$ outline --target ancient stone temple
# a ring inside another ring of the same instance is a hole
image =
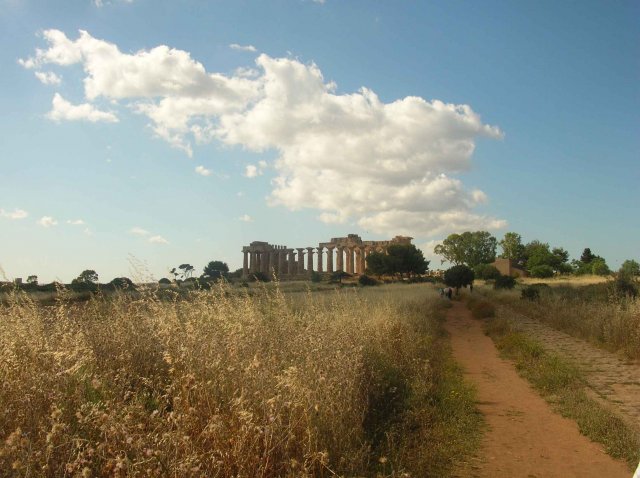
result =
[[[328,242],[322,242],[316,247],[289,248],[283,245],[272,245],[266,242],[257,241],[251,242],[249,246],[243,247],[243,277],[260,272],[270,276],[274,274],[280,278],[292,278],[298,276],[308,275],[313,271],[321,273],[332,273],[338,271],[343,271],[352,274],[364,274],[366,267],[366,256],[372,252],[385,252],[388,246],[395,244],[410,244],[413,238],[405,236],[395,236],[392,240],[378,241],[364,241],[356,234],[350,234],[346,237],[333,238]]]

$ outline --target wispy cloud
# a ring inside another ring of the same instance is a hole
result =
[[[247,214],[245,214],[239,217],[239,219],[240,221],[245,222],[253,222],[253,218]]]
[[[242,45],[235,43],[233,43],[229,45],[230,48],[234,50],[252,52],[257,52],[257,49],[252,45]]]
[[[76,226],[85,225],[85,222],[81,219],[77,219],[73,220],[67,220],[66,222],[67,224]]]
[[[52,217],[48,216],[44,216],[38,220],[37,223],[38,224],[43,227],[46,228],[52,227],[57,225],[58,223],[59,222]]]
[[[36,71],[35,74],[36,78],[44,84],[47,85],[59,85],[62,80],[60,76],[52,72],[44,72]]]
[[[134,227],[129,230],[130,235],[131,234],[137,236],[142,237],[146,236],[150,234],[150,232],[140,227]]]
[[[27,217],[28,216],[28,212],[24,210],[20,209],[16,209],[13,211],[5,211],[4,209],[0,209],[0,217],[9,218],[7,219],[16,220],[23,219]]]
[[[201,165],[200,165],[195,168],[195,172],[200,175],[205,176],[209,176],[213,174],[213,171],[210,170]]]
[[[156,236],[149,237],[148,241],[149,243],[160,244],[169,244],[169,241],[168,241],[163,237],[160,235],[154,235]]]

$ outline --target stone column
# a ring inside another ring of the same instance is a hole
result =
[[[327,247],[327,272],[332,273],[333,273],[333,247]]]
[[[243,270],[242,277],[244,278],[248,277],[249,272],[248,265],[249,264],[248,257],[248,252],[247,250],[243,250]]]
[[[367,248],[362,248],[362,273],[365,274],[367,265],[366,262],[366,258],[369,252]]]
[[[279,277],[286,275],[288,272],[287,264],[286,259],[286,253],[284,250],[280,250],[279,253],[279,263],[278,267],[279,271]]]
[[[257,265],[256,252],[254,251],[250,251],[250,273],[252,273],[252,274],[256,272],[256,263]]]
[[[337,249],[337,260],[336,269],[341,272],[344,271],[344,267],[343,263],[344,257],[344,247],[340,246],[339,246],[335,249]]]
[[[310,275],[313,271],[313,258],[314,248],[312,247],[308,247],[306,248],[307,252],[307,271]]]
[[[304,248],[297,248],[296,249],[298,252],[297,260],[298,258],[297,272],[300,274],[304,273]]]
[[[274,273],[275,266],[274,262],[275,258],[275,251],[271,251],[267,252],[268,257],[267,268],[267,273],[270,278],[272,278]]]
[[[323,271],[323,250],[324,248],[322,246],[317,248],[317,271],[320,273],[324,272]]]
[[[346,248],[347,254],[346,267],[346,271],[349,275],[354,273],[354,250],[351,246]]]
[[[289,274],[294,276],[297,272],[297,267],[294,249],[289,249],[288,252],[289,252],[288,257],[289,255]]]
[[[357,247],[354,249],[355,255],[354,272],[357,274],[362,274],[361,265],[362,260],[361,256],[362,256],[361,248]]]

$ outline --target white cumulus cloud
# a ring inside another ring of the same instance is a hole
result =
[[[253,218],[247,214],[245,214],[239,217],[240,222],[241,221],[244,222],[252,222],[253,220]]]
[[[251,52],[257,52],[257,49],[252,45],[242,45],[235,43],[233,43],[228,46],[232,49],[235,50]]]
[[[59,223],[59,222],[52,217],[48,216],[44,216],[38,220],[37,223],[41,226],[47,228],[55,226]]]
[[[0,217],[9,218],[7,219],[16,220],[23,219],[27,217],[28,217],[28,212],[24,210],[20,209],[15,209],[12,211],[5,211],[4,209],[0,209]]]
[[[59,93],[55,93],[52,103],[52,109],[47,115],[48,118],[54,121],[68,120],[69,121],[110,122],[118,122],[118,118],[112,113],[99,110],[89,103],[85,103],[77,105],[73,105],[62,97]]]
[[[156,235],[149,237],[148,240],[149,243],[160,244],[169,244],[169,241],[168,241],[163,237],[160,235]]]
[[[320,221],[356,223],[366,230],[382,234],[402,233],[425,238],[440,237],[448,232],[465,229],[493,229],[503,227],[506,221],[476,213],[474,208],[488,201],[485,192],[466,189],[458,175],[470,167],[477,138],[499,139],[503,134],[497,127],[485,124],[471,106],[409,96],[384,103],[373,90],[363,87],[352,93],[338,93],[334,82],[326,82],[318,65],[291,58],[274,58],[261,53],[255,60],[255,68],[237,71],[232,76],[208,71],[187,52],[163,45],[133,53],[124,53],[114,44],[93,37],[83,30],[74,41],[58,30],[46,30],[43,35],[48,44],[47,49],[36,49],[35,55],[19,62],[27,68],[39,69],[48,64],[63,66],[80,63],[86,74],[83,84],[88,103],[75,107],[66,102],[66,109],[94,106],[90,103],[102,97],[117,104],[124,102],[136,112],[147,116],[156,135],[191,156],[194,145],[216,141],[228,146],[236,146],[255,153],[276,152],[277,158],[272,165],[274,173],[268,204],[294,210],[306,208],[317,210]],[[259,163],[246,166],[245,176],[254,178],[262,174],[267,165]],[[112,113],[95,110],[94,114],[106,121]]]

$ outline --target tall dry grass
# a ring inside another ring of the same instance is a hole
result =
[[[508,291],[498,291],[482,290],[485,294],[499,303],[506,305],[520,313],[575,336],[582,338],[609,350],[622,352],[630,358],[640,359],[640,299],[614,295],[611,284],[600,284],[599,286],[563,287],[553,287],[541,288],[539,300],[521,300],[520,290]]]
[[[446,347],[439,339],[438,298],[423,287],[406,287],[388,292],[301,294],[289,299],[278,290],[264,290],[252,296],[222,287],[210,292],[193,292],[188,300],[157,297],[151,292],[136,298],[118,294],[108,299],[97,297],[84,304],[74,304],[60,297],[56,306],[41,307],[23,294],[12,295],[8,305],[0,310],[0,468],[4,476],[164,476],[197,477],[362,476],[445,476],[456,458],[472,447],[478,426],[471,395],[447,357]]]

